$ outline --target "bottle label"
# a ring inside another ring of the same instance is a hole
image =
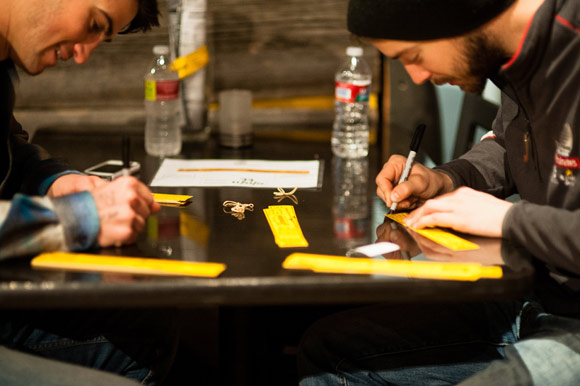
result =
[[[364,102],[368,102],[370,93],[370,84],[357,85],[350,83],[340,82],[336,81],[335,84],[335,99],[338,101],[347,103]]]
[[[154,101],[157,100],[161,101],[172,100],[177,99],[179,94],[179,80],[162,81],[145,80],[145,99]]]

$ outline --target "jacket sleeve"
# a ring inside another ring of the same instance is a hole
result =
[[[580,228],[580,209],[564,209],[553,206],[533,203],[525,200],[520,200],[512,206],[505,216],[502,226],[502,237],[524,247],[535,257],[552,267],[555,271],[559,270],[580,275],[580,262],[577,257],[580,256],[580,238],[577,233]],[[493,136],[481,141],[461,158],[436,168],[450,175],[455,187],[467,186],[493,195],[500,198],[506,198],[518,192],[508,168],[504,143],[504,129],[501,116],[514,116],[514,103],[505,97],[493,125]]]
[[[506,198],[517,192],[515,185],[511,176],[507,165],[504,135],[504,129],[501,117],[505,110],[512,107],[507,103],[503,103],[493,123],[493,132],[486,134],[484,139],[475,145],[466,153],[458,159],[435,168],[444,172],[450,176],[456,188],[463,186],[467,186],[480,191],[488,193],[500,198]]]
[[[53,158],[42,147],[28,143],[28,136],[27,132],[23,130],[20,124],[11,115],[10,122],[10,129],[9,133],[10,137],[8,150],[11,154],[11,163],[8,173],[9,173],[2,187],[2,198],[8,198],[17,193],[21,193],[29,195],[44,195],[53,181],[58,177],[65,174],[78,173],[80,172],[73,170],[67,165]]]
[[[580,227],[580,209],[573,210],[558,208],[552,206],[535,204],[523,200],[514,204],[507,213],[502,226],[502,233],[503,237],[525,247],[532,255],[548,264],[557,270],[561,270],[580,275],[580,262],[578,258],[580,254],[580,239],[577,234]]]
[[[0,201],[0,260],[9,257],[28,256],[47,251],[73,251],[84,250],[95,246],[99,230],[99,221],[95,203],[92,195],[88,192],[82,192],[55,198],[26,196],[18,193],[9,201]]]

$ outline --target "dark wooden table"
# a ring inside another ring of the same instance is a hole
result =
[[[258,133],[251,148],[236,150],[220,148],[212,138],[207,144],[185,143],[182,158],[231,158],[285,160],[321,160],[324,171],[321,189],[299,189],[296,193],[297,205],[286,199],[278,204],[271,189],[225,188],[154,188],[156,192],[194,195],[193,203],[185,208],[166,207],[148,220],[147,227],[134,246],[89,251],[98,254],[226,263],[227,269],[217,278],[152,277],[122,274],[107,274],[36,270],[30,268],[30,257],[11,259],[0,263],[0,309],[72,309],[176,307],[183,311],[184,346],[188,347],[183,374],[189,376],[193,362],[205,370],[215,369],[202,384],[247,385],[295,384],[293,348],[307,325],[318,317],[337,309],[376,302],[406,303],[457,302],[514,298],[524,295],[531,287],[533,270],[527,262],[526,252],[494,239],[473,239],[483,247],[476,252],[455,252],[442,248],[385,221],[386,206],[376,197],[374,179],[380,166],[374,147],[368,159],[353,161],[333,159],[328,140],[315,140],[316,134],[300,140],[284,131],[271,130]],[[385,257],[479,262],[503,265],[504,274],[501,279],[481,279],[473,282],[417,279],[371,275],[316,274],[308,271],[290,271],[282,268],[282,261],[293,252],[345,255],[351,248],[381,240],[388,241],[396,234],[403,251]],[[160,163],[159,159],[144,155],[141,129],[115,128],[108,130],[88,127],[78,132],[46,129],[37,132],[34,141],[80,170],[108,159],[120,159],[122,133],[131,133],[133,158],[142,164],[141,180],[150,182]],[[277,246],[262,209],[275,204],[293,205],[309,247],[282,249]],[[222,204],[226,199],[255,204],[255,209],[240,220],[224,212]]]
[[[272,189],[226,188],[154,188],[155,192],[168,192],[194,195],[192,204],[184,208],[163,207],[161,212],[149,219],[147,228],[135,246],[92,251],[98,254],[176,259],[180,260],[221,262],[227,265],[226,271],[218,278],[155,278],[131,275],[38,271],[29,268],[29,259],[13,259],[0,264],[0,307],[92,307],[135,307],[158,306],[332,304],[348,303],[433,301],[494,299],[519,296],[529,289],[532,270],[525,263],[525,252],[503,245],[501,240],[479,240],[493,246],[474,253],[439,253],[437,259],[488,261],[495,253],[495,261],[501,261],[501,255],[510,255],[511,266],[505,265],[503,279],[483,279],[473,282],[416,279],[382,276],[319,274],[306,271],[289,271],[282,268],[282,261],[293,252],[300,252],[343,255],[352,247],[377,241],[376,228],[384,222],[385,205],[375,197],[374,179],[379,167],[374,151],[363,162],[333,159],[327,141],[296,141],[279,136],[263,134],[256,138],[251,148],[239,150],[221,148],[212,140],[205,144],[185,144],[182,156],[188,158],[321,159],[324,170],[322,187],[318,189],[299,189],[296,194],[298,205],[286,199],[279,204],[293,204],[303,232],[310,245],[306,248],[280,248],[276,245],[262,209],[277,204]],[[79,170],[105,160],[120,157],[121,139],[120,131],[71,133],[48,130],[40,130],[33,139],[58,157],[62,157]],[[144,155],[141,133],[132,135],[133,158],[143,164],[141,179],[149,183],[159,164],[159,159]],[[225,199],[255,204],[255,209],[240,220],[224,212],[222,203]],[[522,264],[517,263],[520,253]]]

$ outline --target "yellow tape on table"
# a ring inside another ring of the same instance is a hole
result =
[[[194,196],[186,195],[165,194],[157,193],[153,193],[154,200],[162,205],[177,206],[182,206],[188,204]]]
[[[395,221],[421,235],[437,243],[455,251],[479,249],[478,245],[462,238],[456,235],[438,228],[427,228],[419,229],[410,227],[403,222],[403,219],[408,216],[408,213],[400,213],[388,214],[385,216]]]
[[[218,277],[226,268],[226,264],[207,262],[193,262],[159,259],[111,256],[58,252],[51,253],[43,253],[32,259],[31,264],[33,268],[57,269],[79,271],[104,272],[109,272],[163,276],[185,276],[208,277]]]
[[[445,280],[473,281],[483,278],[501,278],[503,274],[502,268],[497,266],[485,267],[478,263],[457,263],[401,260],[380,260],[365,258],[354,258],[339,256],[299,253],[293,253],[287,257],[283,263],[283,267],[287,269],[295,269],[310,270],[321,273],[364,274],[375,274],[406,277]]]
[[[309,245],[303,234],[296,215],[294,207],[290,205],[273,205],[263,210],[269,225],[273,233],[277,245],[282,248],[293,247],[306,247]]]

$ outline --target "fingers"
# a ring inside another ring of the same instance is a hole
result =
[[[121,177],[109,184],[95,189],[92,193],[98,210],[100,222],[100,230],[98,241],[101,247],[114,245],[118,246],[135,242],[138,234],[144,230],[146,225],[146,218],[152,213],[156,213],[160,208],[159,204],[154,201],[152,193],[146,186],[133,177]]]
[[[382,169],[377,176],[375,181],[377,185],[377,194],[388,206],[392,205],[391,193],[399,178],[404,168],[406,158],[399,155],[392,155],[384,165]]]
[[[133,182],[137,182],[136,189],[137,187],[137,192],[139,196],[144,202],[148,209],[152,212],[156,212],[160,210],[160,205],[155,201],[151,192],[147,186],[141,183],[133,177],[125,177]]]
[[[408,209],[414,207],[418,200],[416,194],[416,184],[412,181],[406,181],[394,187],[391,193],[391,201],[397,203],[397,209]]]
[[[439,194],[441,183],[441,176],[436,172],[420,164],[414,164],[407,180],[400,183],[398,183],[405,167],[406,158],[398,155],[392,155],[376,178],[377,188],[377,195],[390,207],[395,201],[398,209],[407,209],[415,207],[423,201]]]
[[[513,204],[507,201],[499,199],[489,194],[462,187],[452,192],[427,201],[422,206],[411,213],[405,220],[406,225],[415,228],[423,228],[432,226],[447,227],[461,232],[488,237],[502,237],[502,225],[507,212]]]
[[[458,216],[454,209],[456,204],[453,199],[450,199],[450,195],[445,195],[427,201],[421,206],[409,214],[404,221],[408,226],[419,229],[436,226],[454,228],[458,227]]]
[[[155,201],[151,192],[148,187],[133,177],[120,177],[112,183],[112,188],[118,193],[120,193],[121,205],[124,200],[138,213],[145,218],[149,216],[152,213],[158,212],[160,208],[159,204]]]

